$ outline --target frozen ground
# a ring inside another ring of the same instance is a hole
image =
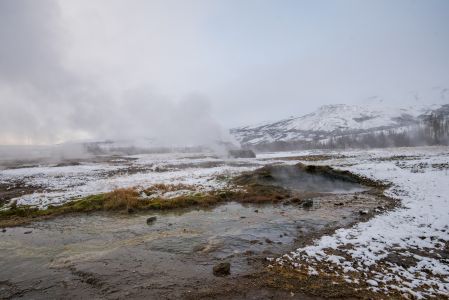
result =
[[[312,151],[269,153],[260,155],[255,159],[224,159],[202,154],[186,154],[142,155],[107,159],[101,162],[83,162],[79,165],[65,166],[45,166],[0,170],[0,184],[36,187],[36,192],[17,197],[18,204],[30,204],[44,207],[51,203],[62,203],[78,197],[105,192],[122,187],[140,187],[145,188],[157,183],[185,184],[194,186],[198,190],[210,190],[222,187],[226,184],[219,175],[230,176],[271,163],[295,164],[305,156],[315,155],[318,159],[305,159],[303,163],[328,165],[392,184],[386,192],[388,196],[401,200],[402,208],[378,215],[369,221],[350,228],[337,230],[334,235],[321,237],[312,245],[298,249],[275,260],[277,264],[307,271],[310,276],[335,276],[335,283],[344,282],[357,289],[365,289],[386,294],[395,292],[420,298],[435,296],[447,298],[449,291],[449,147],[422,147],[359,151]]]
[[[35,191],[13,199],[20,205],[34,205],[43,208],[51,204],[60,204],[81,197],[111,191],[118,188],[134,187],[141,188],[147,188],[152,185],[161,183],[168,184],[182,184],[194,186],[196,191],[204,191],[221,188],[225,185],[224,181],[219,179],[219,175],[229,176],[256,168],[267,161],[236,159],[223,159],[204,154],[152,154],[111,158],[105,159],[101,162],[83,162],[79,164],[66,166],[48,165],[0,170],[0,184],[14,188],[29,187]]]
[[[404,297],[408,295],[420,298],[433,296],[449,298],[449,148],[411,148],[364,151],[351,151],[340,153],[347,157],[312,163],[316,164],[326,164],[374,179],[393,184],[386,192],[388,196],[400,199],[403,207],[387,213],[379,215],[367,222],[358,224],[352,228],[337,230],[335,234],[322,237],[313,244],[297,250],[275,260],[281,265],[307,269],[310,275],[320,276],[324,274],[335,276],[335,283],[340,279],[361,289],[367,288],[373,291],[387,294],[398,290]],[[295,156],[299,153],[288,153],[283,156]]]

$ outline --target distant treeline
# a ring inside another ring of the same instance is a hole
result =
[[[421,119],[420,123],[400,131],[395,129],[369,133],[359,133],[343,135],[336,135],[325,140],[285,142],[279,141],[271,143],[245,147],[261,152],[270,151],[287,151],[298,150],[321,149],[367,148],[402,147],[434,145],[449,145],[449,120],[447,111],[437,111]]]

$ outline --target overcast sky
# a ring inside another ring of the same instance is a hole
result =
[[[0,144],[35,143],[52,143],[77,139],[156,136],[187,143],[216,138],[226,134],[225,128],[308,113],[323,104],[346,103],[363,103],[382,100],[383,105],[441,102],[449,98],[440,91],[449,86],[449,1],[375,0],[371,1],[221,0],[0,0]]]

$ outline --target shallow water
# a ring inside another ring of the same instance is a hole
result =
[[[58,297],[62,295],[81,295],[85,297],[120,297],[134,295],[164,296],[175,297],[188,293],[188,287],[208,285],[227,279],[214,277],[212,273],[212,266],[223,260],[231,262],[231,278],[251,273],[254,269],[254,259],[267,256],[284,253],[292,248],[299,233],[306,234],[336,224],[343,226],[352,220],[350,209],[331,210],[326,208],[307,210],[294,206],[274,205],[243,205],[235,203],[229,203],[207,210],[196,210],[151,214],[158,218],[153,225],[146,225],[146,219],[151,215],[115,215],[99,213],[91,215],[68,216],[36,223],[28,227],[8,228],[6,232],[0,234],[0,298],[24,296],[34,298]]]

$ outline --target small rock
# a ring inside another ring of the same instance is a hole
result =
[[[173,224],[172,223],[168,223],[168,226],[173,226]]]
[[[246,218],[246,216],[242,216],[239,218],[244,219]]]
[[[370,212],[367,210],[360,210],[359,213],[361,215],[366,215]]]
[[[256,209],[256,210],[253,211],[256,213],[260,212]]]
[[[24,234],[31,234],[33,232],[31,231],[25,231]]]
[[[342,202],[338,202],[340,203],[334,203],[335,206],[342,206],[345,204]]]
[[[218,264],[213,267],[213,274],[216,276],[226,276],[230,274],[230,263],[226,262],[223,262]]]
[[[4,227],[2,230],[3,233],[7,231],[6,230]]]
[[[314,200],[312,200],[308,199],[310,200],[305,200],[302,205],[303,208],[309,208],[313,207],[314,202],[312,201]]]
[[[152,225],[157,219],[156,216],[152,216],[152,217],[147,218],[146,222],[148,225]]]
[[[127,210],[128,214],[132,214],[136,212],[135,211],[133,208],[128,208]]]
[[[265,240],[266,243],[271,244],[274,242],[269,239],[267,237]]]

